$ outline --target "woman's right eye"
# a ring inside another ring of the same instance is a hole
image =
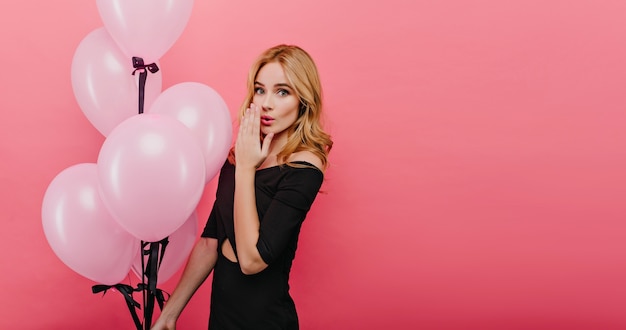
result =
[[[263,88],[258,87],[254,89],[255,93],[255,94],[259,94],[260,95],[264,94],[264,92]]]

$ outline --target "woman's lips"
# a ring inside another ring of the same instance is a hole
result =
[[[275,119],[269,116],[262,116],[261,119],[261,123],[266,126],[272,125],[271,124],[274,120]]]

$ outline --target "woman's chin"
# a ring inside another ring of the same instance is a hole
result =
[[[262,126],[260,132],[261,130],[261,132],[264,136],[270,133],[274,133],[274,129],[273,131],[270,127],[264,126]]]

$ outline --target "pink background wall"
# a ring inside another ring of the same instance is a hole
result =
[[[165,88],[184,81],[200,81],[218,90],[234,113],[243,98],[246,69],[259,52],[278,43],[297,43],[309,51],[318,63],[325,89],[329,130],[336,141],[325,186],[304,226],[291,281],[303,329],[626,329],[626,173],[626,93],[626,5],[625,1],[453,0],[431,1],[396,0],[343,3],[331,0],[309,1],[197,1],[185,32],[161,61]],[[120,294],[112,292],[103,297],[90,293],[92,282],[71,271],[54,255],[43,234],[40,212],[43,195],[50,181],[62,170],[77,163],[95,162],[104,139],[80,111],[71,90],[70,67],[75,48],[88,33],[102,25],[94,0],[14,1],[0,9],[0,112],[0,226],[0,329],[133,329],[132,321]],[[201,329],[207,326],[210,286],[203,286],[180,319],[179,329]],[[203,224],[215,190],[214,180],[208,185],[198,211]],[[162,287],[171,292],[178,276]]]

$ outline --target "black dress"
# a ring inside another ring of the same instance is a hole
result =
[[[307,162],[294,162],[298,167],[283,165],[257,170],[255,178],[256,201],[260,222],[260,230],[257,248],[262,258],[268,267],[259,273],[251,275],[243,274],[238,264],[229,260],[222,254],[221,247],[225,239],[229,240],[236,255],[233,214],[235,167],[227,161],[220,173],[215,202],[201,237],[209,237],[218,239],[218,259],[213,272],[213,278],[209,326],[210,330],[251,329],[298,329],[298,320],[294,303],[289,293],[289,275],[296,249],[300,228],[321,186],[323,179],[322,172]]]

